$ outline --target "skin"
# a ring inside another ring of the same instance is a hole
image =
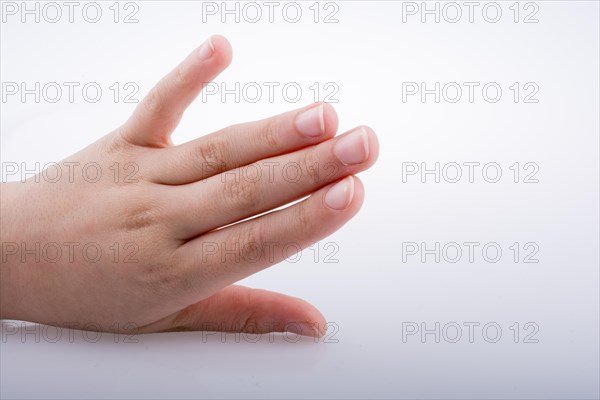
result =
[[[377,160],[378,146],[376,135],[367,127],[358,127],[366,147],[358,150],[355,143],[335,146],[348,133],[336,136],[338,122],[334,109],[328,104],[315,104],[263,120],[232,126],[175,147],[169,138],[185,111],[204,86],[230,64],[232,53],[228,41],[215,35],[166,76],[148,94],[125,124],[59,164],[62,178],[57,182],[36,178],[1,185],[2,264],[0,270],[0,317],[94,330],[145,333],[178,330],[208,330],[262,333],[285,330],[316,336],[325,334],[325,319],[315,307],[300,298],[231,284],[293,255],[289,245],[304,249],[336,231],[357,213],[364,199],[364,190],[360,180],[353,175],[370,167]],[[336,182],[352,189],[337,193],[337,207],[331,208],[325,198]],[[363,160],[350,164],[340,161],[339,150],[356,154],[368,148]],[[93,163],[103,173],[96,182],[94,170],[85,178],[79,166]],[[285,179],[284,167],[292,163],[301,169],[298,179]],[[312,110],[319,118],[302,122],[301,113]],[[259,179],[244,177],[243,171],[262,171]],[[86,258],[82,249],[85,244],[94,244]],[[56,243],[62,252],[55,262],[56,248],[47,244]],[[298,199],[304,199],[280,210],[271,211]],[[313,136],[302,135],[308,127]]]

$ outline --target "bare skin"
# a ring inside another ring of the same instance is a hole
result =
[[[175,147],[169,138],[185,111],[207,82],[215,78],[231,61],[231,47],[224,37],[214,36],[197,49],[153,88],[125,124],[59,164],[60,180],[31,178],[24,182],[4,183],[1,187],[2,264],[0,270],[0,318],[19,319],[55,325],[110,331],[147,333],[176,330],[216,330],[260,333],[291,330],[307,335],[324,335],[325,319],[317,309],[302,299],[231,284],[291,256],[293,248],[306,248],[336,231],[357,213],[364,199],[362,182],[353,175],[373,166],[378,154],[378,141],[373,131],[364,125],[336,137],[338,119],[331,105],[315,104],[264,120],[232,126]],[[299,199],[304,199],[284,209],[272,210]]]

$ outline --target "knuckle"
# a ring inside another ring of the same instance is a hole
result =
[[[319,165],[316,153],[316,148],[313,147],[306,150],[303,155],[301,161],[302,181],[315,184],[319,183]]]
[[[176,86],[185,86],[189,85],[192,81],[192,76],[186,70],[185,66],[183,65],[179,65],[175,68],[174,73],[174,78],[175,82],[174,82]]]
[[[201,143],[197,148],[197,153],[195,158],[200,160],[200,165],[201,171],[205,171],[209,170],[217,173],[225,170],[224,143],[218,140],[210,140],[205,143]]]
[[[125,210],[125,216],[123,219],[123,227],[126,232],[140,231],[157,225],[161,222],[159,217],[160,213],[157,207],[151,204],[144,204],[138,205],[136,204]]]
[[[315,219],[309,209],[306,203],[301,203],[296,209],[294,217],[294,221],[295,227],[299,233],[303,236],[313,236],[317,232],[318,226]]]
[[[167,295],[171,297],[175,294],[183,292],[191,288],[191,281],[187,279],[182,279],[176,267],[172,263],[162,262],[156,262],[144,265],[143,270],[141,275],[142,277],[143,286],[148,289],[152,293],[156,295]]]
[[[234,177],[225,177],[223,188],[224,188],[224,196],[226,200],[236,208],[245,209],[246,211],[250,211],[258,209],[260,205],[260,196],[258,184],[247,179],[239,174]]]
[[[112,155],[120,154],[124,153],[132,147],[125,137],[126,136],[125,127],[120,127],[112,134],[107,136],[103,142],[104,154],[111,156]]]
[[[237,299],[240,306],[232,316],[230,328],[235,331],[250,333],[258,333],[260,330],[258,325],[259,317],[256,307],[257,305],[254,299],[254,295],[255,289],[250,289]]]
[[[271,120],[266,121],[264,128],[263,135],[264,135],[264,139],[269,146],[277,148],[279,147],[279,138],[278,140],[279,125],[276,121],[271,119]]]
[[[160,92],[160,82],[159,85],[151,89],[145,97],[142,102],[142,106],[144,111],[148,114],[155,114],[160,112],[162,100],[162,96]]]
[[[239,243],[244,246],[253,245],[260,245],[263,241],[263,235],[261,231],[260,224],[254,223],[248,223],[240,232]]]
[[[251,223],[239,227],[241,228],[236,232],[228,237],[224,248],[229,251],[233,250],[235,253],[235,263],[241,262],[250,263],[260,261],[263,255],[263,248],[262,244],[263,236],[259,224]],[[227,261],[232,261],[231,259]]]
[[[258,319],[256,313],[251,311],[252,312],[245,312],[241,315],[237,317],[238,322],[236,323],[236,327],[241,332],[252,334],[257,334],[261,332],[261,331],[258,325]]]
[[[153,88],[150,91],[142,101],[140,105],[143,112],[137,115],[138,119],[142,119],[150,117],[155,123],[160,123],[165,131],[171,131],[175,129],[182,115],[181,111],[176,113],[169,109],[169,105],[167,99],[166,99],[168,91],[165,87],[165,83],[161,81]]]

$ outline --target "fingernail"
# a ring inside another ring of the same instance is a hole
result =
[[[214,52],[214,48],[212,44],[211,38],[210,38],[202,44],[199,48],[198,51],[198,55],[201,61],[204,61],[210,58]]]
[[[325,196],[324,200],[327,206],[333,209],[340,210],[345,208],[351,203],[354,193],[354,180],[351,176],[342,180],[329,189]]]
[[[316,137],[320,136],[325,133],[324,118],[324,112],[323,105],[322,103],[317,106],[309,109],[303,112],[296,117],[295,124],[298,131],[303,135],[309,137]]]
[[[353,131],[347,135],[339,139],[334,146],[334,153],[341,162],[347,165],[358,164],[364,162],[368,157],[369,152],[368,139],[368,135],[365,129],[362,127]]]

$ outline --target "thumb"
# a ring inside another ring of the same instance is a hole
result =
[[[198,303],[191,305],[169,318],[159,321],[160,326],[153,326],[152,331],[173,331],[177,330],[194,331],[211,331],[257,333],[282,332],[286,331],[308,336],[319,337],[326,333],[326,321],[320,312],[312,305],[301,299],[270,291],[245,287],[237,285],[233,285],[225,288],[208,298]]]

